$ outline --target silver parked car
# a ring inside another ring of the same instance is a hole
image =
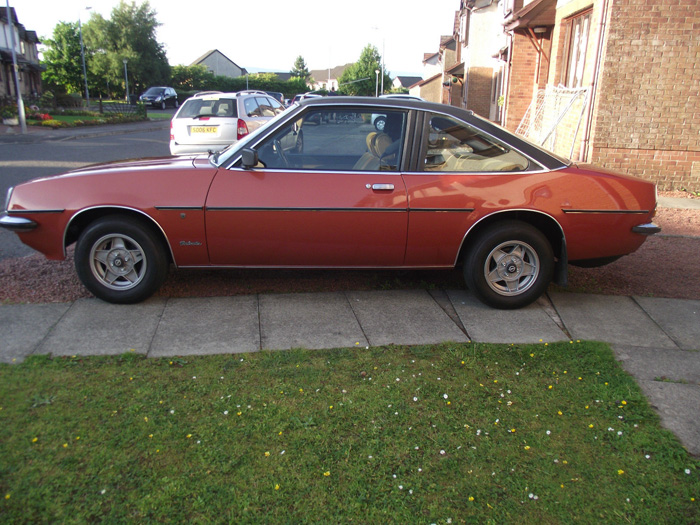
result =
[[[262,91],[242,91],[233,93],[222,93],[214,92],[196,95],[186,100],[171,120],[170,151],[172,155],[177,155],[219,151],[240,139],[283,111],[284,107],[273,97]]]

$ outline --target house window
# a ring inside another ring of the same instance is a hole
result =
[[[591,11],[587,11],[568,20],[565,24],[565,28],[566,34],[564,55],[566,62],[561,81],[566,87],[577,88],[582,86],[586,60],[586,55],[588,44],[590,29]]]

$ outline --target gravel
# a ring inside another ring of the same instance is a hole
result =
[[[654,221],[662,228],[662,233],[648,239],[638,251],[604,267],[589,269],[570,267],[568,291],[620,295],[631,295],[689,299],[700,299],[700,266],[697,262],[700,251],[700,210],[660,208]],[[420,288],[464,288],[460,271],[276,270],[173,270],[157,295],[169,297],[203,297],[245,294]],[[78,280],[73,265],[71,250],[66,261],[49,261],[39,254],[0,261],[0,303],[31,303],[68,302],[91,295]],[[688,195],[680,192],[663,195],[675,197]]]

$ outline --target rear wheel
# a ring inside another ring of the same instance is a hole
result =
[[[75,252],[75,265],[78,276],[87,289],[97,297],[111,303],[135,303],[146,299],[158,289],[167,275],[168,261],[165,250],[155,233],[141,222],[128,217],[108,216],[95,221],[83,231],[78,240]]]
[[[513,309],[525,306],[533,302],[545,292],[552,278],[554,266],[553,250],[547,238],[533,226],[519,221],[508,221],[495,224],[480,233],[472,245],[465,260],[464,269],[465,282],[470,289],[481,301],[490,306],[501,309]]]

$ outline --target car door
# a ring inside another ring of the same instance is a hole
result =
[[[540,168],[520,152],[469,123],[447,115],[427,113],[421,126],[422,138],[417,171],[405,175],[410,208],[410,226],[408,234],[406,264],[410,266],[454,266],[464,237],[472,226],[486,215],[507,207],[522,209],[530,208],[541,189],[537,184],[538,178],[527,174]]]
[[[238,167],[219,171],[210,190],[206,206],[207,236],[211,262],[215,265],[286,267],[395,267],[404,264],[408,216],[406,190],[399,168],[405,144],[408,115],[405,111],[391,112],[396,122],[393,137],[383,136],[383,158],[370,151],[369,142],[378,135],[370,122],[371,112],[357,108],[335,109],[311,108],[304,116],[257,143],[258,165],[250,169]],[[386,152],[391,145],[396,151]]]

